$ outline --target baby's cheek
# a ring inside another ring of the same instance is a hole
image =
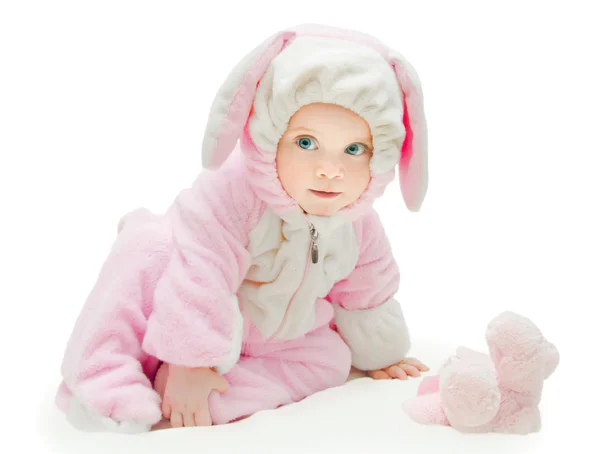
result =
[[[290,153],[282,153],[277,162],[277,170],[279,179],[283,187],[288,193],[292,194],[294,190],[298,183],[298,178],[296,172],[294,172],[294,167],[293,163],[294,161]]]
[[[371,177],[368,162],[366,164],[362,163],[354,163],[353,165],[349,166],[347,170],[346,181],[347,186],[352,189],[354,194],[358,197],[366,190],[369,184]]]

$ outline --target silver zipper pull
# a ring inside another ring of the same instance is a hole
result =
[[[311,251],[312,263],[315,264],[318,262],[319,257],[319,253],[318,246],[316,243],[316,241],[318,237],[318,233],[316,229],[313,224],[311,224],[310,229],[310,234],[312,239],[311,244],[312,249]]]

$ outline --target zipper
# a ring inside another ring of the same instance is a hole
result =
[[[296,295],[306,279],[311,262],[314,264],[318,263],[319,257],[319,250],[316,241],[319,235],[314,225],[304,213],[305,218],[309,226],[309,232],[311,239],[303,276],[299,286],[298,286],[288,304],[282,320],[276,332],[266,340],[269,341],[273,340],[280,332],[285,323],[290,308],[296,296]]]
[[[317,245],[316,241],[318,238],[318,232],[315,227],[311,222],[310,224],[311,246],[311,253],[312,263],[314,264],[318,263],[319,255],[318,245]]]

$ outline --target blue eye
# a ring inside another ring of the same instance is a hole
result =
[[[300,147],[304,149],[310,149],[311,144],[313,144],[313,140],[307,137],[302,137],[304,138],[300,138],[297,142]]]
[[[356,143],[349,145],[346,149],[347,152],[352,155],[356,156],[361,154],[367,149],[364,145]]]

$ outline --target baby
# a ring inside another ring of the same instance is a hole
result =
[[[345,383],[353,367],[376,379],[416,377],[429,369],[417,359],[407,357],[411,342],[401,308],[393,296],[398,292],[399,272],[382,224],[372,206],[399,169],[403,198],[411,211],[419,210],[427,188],[426,128],[418,76],[403,57],[366,34],[330,27],[306,25],[276,33],[240,62],[222,86],[212,106],[203,144],[203,160],[209,171],[201,174],[192,187],[182,191],[164,215],[154,215],[141,208],[125,216],[119,224],[119,235],[70,338],[62,369],[63,378],[56,400],[72,424],[84,430],[147,431],[165,417],[173,427],[223,424],[300,400],[316,392]]]
[[[299,205],[306,214],[318,216],[333,216],[341,209],[355,202],[366,189],[370,181],[369,163],[373,153],[373,145],[369,126],[363,119],[348,109],[331,104],[314,103],[303,106],[292,116],[288,128],[278,144],[276,162],[279,179],[284,189]],[[267,376],[273,372],[273,387],[287,387],[290,398],[280,402],[274,394],[271,405],[268,397],[262,397],[265,403],[255,402],[257,408],[271,408],[278,404],[290,401],[292,396],[302,396],[302,388],[315,379],[303,374],[325,374],[323,383],[316,386],[312,392],[325,387],[340,385],[347,378],[350,366],[350,352],[328,326],[321,334],[322,348],[331,347],[330,353],[338,356],[330,358],[332,368],[328,371],[320,370],[310,363],[316,352],[306,341],[306,336],[299,338],[297,342],[290,343],[288,348],[305,349],[293,354],[298,357],[307,356],[296,365],[283,363],[286,358],[284,351],[279,352],[281,360],[275,363],[277,370],[271,371],[266,362],[258,361],[242,365],[250,370],[235,369],[230,372],[230,380],[243,379],[251,372]],[[163,399],[163,413],[175,427],[212,424],[207,402],[209,394],[214,389],[223,393],[227,388],[227,381],[211,368],[192,368],[163,364],[157,373],[156,388]],[[401,355],[390,364],[377,370],[368,370],[369,375],[374,378],[395,378],[406,379],[407,375],[418,376],[426,367],[415,359],[401,359]],[[404,325],[397,325],[398,331],[390,341],[399,341],[397,345],[387,347],[408,350],[408,341]],[[380,277],[394,279],[394,269],[387,272],[380,268]],[[394,267],[389,259],[379,267]],[[315,260],[319,260],[318,245],[315,252]],[[364,353],[376,356],[377,351]]]

